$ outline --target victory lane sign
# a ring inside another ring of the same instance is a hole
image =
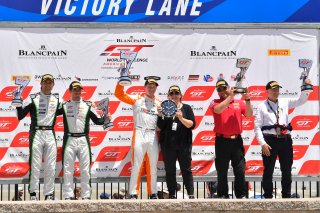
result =
[[[130,15],[130,10],[135,0],[121,0],[117,1],[113,0],[94,0],[93,4],[89,4],[89,0],[78,1],[68,0],[59,0],[55,1],[51,0],[42,0],[41,11],[42,15],[60,15],[71,16],[76,14],[80,14],[80,16],[88,15],[99,16],[108,15],[106,16]],[[162,6],[157,14],[154,8],[154,0],[149,0],[147,6],[144,10],[146,15],[153,16],[155,15],[160,16],[164,15],[167,16],[171,15],[180,16],[190,15],[191,16],[199,16],[202,3],[196,0],[189,3],[192,4],[191,8],[187,15],[187,10],[189,2],[189,0],[180,0],[174,1],[162,0]],[[121,4],[125,3],[125,9],[123,10],[123,14],[119,14],[119,10],[123,7],[119,4]],[[54,13],[50,14],[49,11],[53,11],[54,8]],[[174,11],[170,9],[175,7]]]

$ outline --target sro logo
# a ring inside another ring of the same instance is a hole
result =
[[[198,133],[194,140],[193,145],[196,146],[210,146],[214,145],[215,141],[215,133],[214,135],[213,131],[202,131]]]
[[[201,97],[206,93],[203,91],[194,91],[190,93],[192,97]]]
[[[21,132],[17,134],[12,141],[11,145],[9,146],[14,147],[28,147],[29,145],[29,133],[27,132]]]
[[[19,173],[17,172],[22,170],[22,168],[18,168],[16,167],[14,168],[9,168],[5,169],[5,172],[8,174],[14,174]]]
[[[183,98],[184,101],[204,101],[209,99],[212,95],[215,87],[213,86],[193,86],[187,89]]]
[[[259,166],[255,165],[257,166],[249,166],[249,169],[248,170],[253,173],[259,172],[259,171],[263,170],[263,166]]]
[[[139,53],[138,52],[143,48],[148,47],[152,47],[155,45],[110,45],[105,49],[103,53],[100,54],[100,56],[113,56],[115,57],[120,56],[120,51],[122,50],[126,50]]]
[[[263,173],[263,169],[264,169],[262,160],[251,160],[246,163],[247,167],[246,168],[246,174],[261,174]]]
[[[8,122],[0,122],[0,128],[5,128],[9,127],[10,123]]]
[[[246,118],[248,117],[243,116],[242,119],[242,126],[243,130],[253,130],[254,128],[254,117]]]
[[[303,115],[301,116],[297,116],[292,119],[291,124],[294,130],[310,130],[315,129],[319,121],[319,117],[316,115]]]
[[[252,121],[242,121],[242,125],[246,125],[244,126],[248,125],[252,123]]]
[[[193,166],[191,169],[191,171],[198,171],[204,167],[205,166]]]
[[[98,156],[95,161],[98,162],[112,162],[119,161],[123,160],[126,156],[130,149],[130,146],[121,146],[119,147],[106,147],[102,149],[98,155]]]
[[[114,123],[114,127],[109,131],[129,131],[133,130],[134,127],[133,116],[120,116],[116,118],[113,123]]]
[[[121,127],[128,127],[134,122],[126,122],[122,121],[124,122],[118,122],[118,126]]]
[[[122,152],[107,152],[103,155],[106,157],[115,157],[120,153]]]
[[[215,136],[202,136],[201,139],[203,141],[213,141],[215,138]]]
[[[14,130],[15,130],[19,123],[19,120],[15,117],[0,117],[0,132],[10,132]]]
[[[14,162],[16,163],[7,163],[3,165],[2,166],[0,169],[0,177],[5,178],[16,178],[25,176],[29,169],[29,167],[28,163],[20,163]]]
[[[15,86],[10,86],[6,87],[1,91],[0,96],[0,102],[11,102],[13,98],[13,92],[19,87]],[[21,97],[24,101],[30,93],[32,89],[32,86],[27,86],[24,90],[21,96]]]
[[[194,174],[199,175],[204,175],[208,173],[213,164],[213,161],[211,160],[202,160],[196,161],[197,160],[193,161],[192,162],[191,169]]]
[[[267,99],[267,93],[265,91],[265,86],[251,86],[248,88],[249,94],[252,100],[263,100]]]
[[[297,125],[300,126],[305,126],[309,125],[312,121],[297,121]]]

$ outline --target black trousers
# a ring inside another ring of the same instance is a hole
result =
[[[176,161],[178,160],[182,174],[183,179],[188,195],[194,195],[193,177],[191,169],[191,162],[192,158],[191,157],[192,145],[190,144],[189,146],[182,149],[176,149],[168,145],[162,144],[161,147],[164,159],[165,168],[166,174],[166,181],[169,193],[169,195],[176,195],[177,182],[176,181]]]
[[[240,135],[237,139],[231,139],[225,138],[218,136],[215,142],[215,153],[216,157],[215,160],[215,164],[217,172],[217,177],[218,181],[217,192],[218,197],[229,197],[228,192],[228,178],[227,178],[230,160],[232,165],[235,178],[234,186],[236,198],[240,198],[245,197],[247,193],[247,189],[245,181],[245,170],[246,164],[244,156],[244,152],[243,141]]]
[[[264,191],[264,198],[273,198],[273,174],[277,157],[278,155],[279,159],[280,167],[282,175],[281,181],[282,189],[282,198],[291,198],[291,193],[292,173],[291,175],[293,160],[293,149],[291,136],[290,138],[278,138],[266,136],[264,138],[268,145],[272,148],[270,151],[271,155],[269,157],[262,155],[263,160],[264,170],[262,182],[262,186]]]

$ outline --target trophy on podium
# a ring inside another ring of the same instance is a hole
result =
[[[19,86],[18,87],[17,89],[13,91],[13,99],[11,105],[17,107],[21,107],[23,102],[21,98],[21,96],[24,90],[30,81],[30,79],[21,77],[17,77],[15,80],[15,84]]]
[[[127,86],[131,85],[131,80],[129,76],[129,70],[137,55],[137,53],[132,51],[125,50],[121,50],[120,53],[120,59],[124,59],[125,62],[124,67],[120,67],[119,69],[120,73],[119,84],[123,86]]]
[[[314,91],[313,90],[313,86],[307,79],[311,68],[313,63],[313,61],[309,59],[299,59],[299,67],[302,68],[303,68],[303,72],[301,73],[300,80],[302,80],[302,82],[301,91],[310,92]]]
[[[108,117],[108,113],[109,109],[108,110],[109,104],[109,98],[105,98],[101,100],[97,103],[97,108],[103,112],[104,122],[103,126],[104,130],[108,130],[114,127],[113,123],[112,123]]]
[[[251,59],[244,58],[240,58],[238,59],[237,60],[236,67],[241,69],[240,70],[240,71],[236,76],[234,80],[236,81],[236,86],[235,93],[247,93],[247,88],[244,88],[242,84],[244,77],[245,79],[245,74],[251,63]]]

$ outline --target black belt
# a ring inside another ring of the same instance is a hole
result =
[[[280,138],[289,138],[292,136],[289,134],[284,134],[280,135],[270,134],[263,133],[263,136],[267,137]]]
[[[73,137],[81,137],[86,136],[89,134],[85,133],[67,133],[68,136]]]
[[[53,126],[36,126],[35,125],[34,130],[53,130]]]
[[[235,139],[239,137],[240,135],[241,134],[236,134],[230,135],[217,133],[216,132],[216,136],[219,137],[230,139]]]
[[[282,130],[287,130],[292,131],[292,127],[290,122],[289,124],[285,126],[281,125],[274,125],[262,126],[261,129],[262,131],[267,130],[276,129],[278,127]]]

